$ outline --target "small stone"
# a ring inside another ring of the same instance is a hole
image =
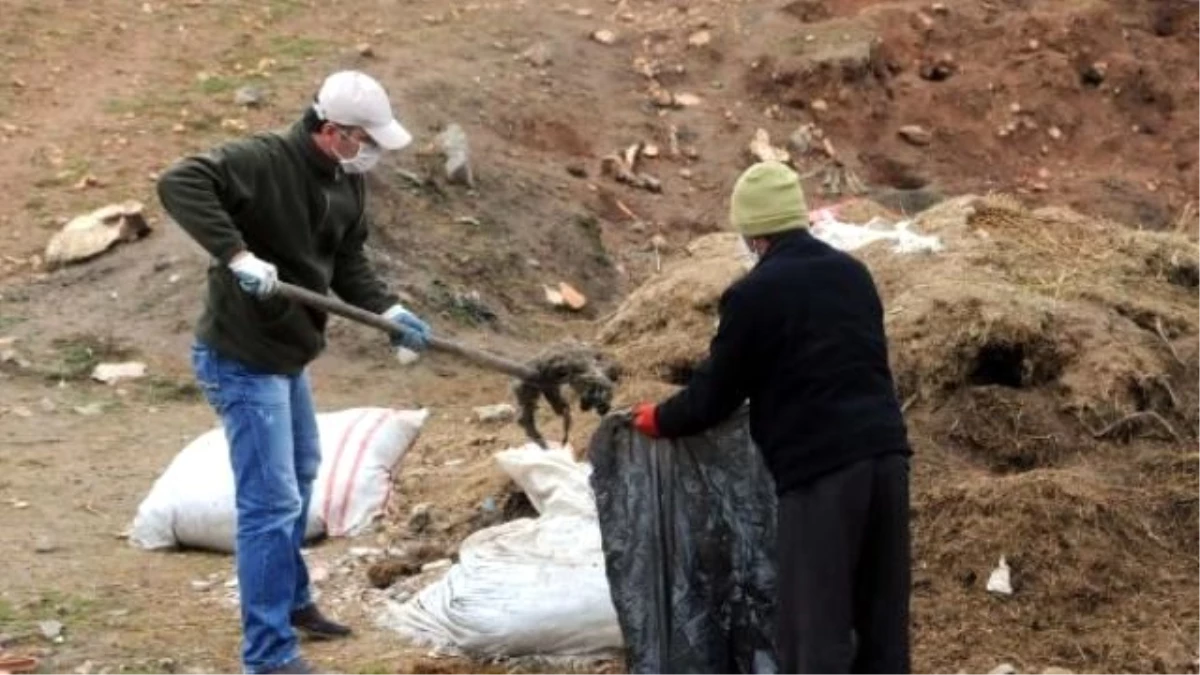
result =
[[[38,622],[38,628],[45,639],[53,641],[57,640],[61,637],[64,627],[62,623],[56,620],[47,620]]]
[[[448,182],[474,187],[473,172],[470,163],[470,154],[468,141],[465,131],[457,124],[452,123],[436,138],[442,153],[446,159],[445,170]]]
[[[1074,672],[1069,669],[1053,666],[1042,669],[1042,675],[1074,675]]]
[[[936,14],[945,15],[949,14],[949,8],[946,3],[936,2],[931,5],[931,10]]]
[[[1047,168],[1043,167],[1038,170],[1037,174],[1040,179],[1046,180],[1051,177],[1051,172]]]
[[[453,561],[447,558],[442,559],[424,564],[421,568],[422,573],[444,569],[448,569],[453,565]]]
[[[1097,87],[1104,82],[1107,74],[1108,67],[1106,62],[1094,62],[1086,67],[1080,74],[1082,83],[1091,87]]]
[[[252,108],[260,106],[265,98],[264,92],[260,88],[252,86],[244,86],[235,91],[234,97],[234,103],[240,106]]]
[[[103,405],[100,403],[92,403],[81,406],[77,406],[73,408],[74,412],[82,416],[93,416],[101,414],[103,411]]]
[[[903,139],[913,145],[920,146],[925,146],[930,144],[933,139],[933,134],[928,130],[918,125],[908,125],[901,127],[898,131],[898,135]]]
[[[560,282],[558,290],[566,307],[574,311],[579,311],[585,308],[588,302],[587,297],[575,288],[565,282]]]
[[[1061,140],[1063,137],[1063,133],[1059,127],[1055,126],[1051,126],[1048,130],[1048,134],[1052,139],[1057,140]]]
[[[1015,675],[1017,671],[1014,665],[1007,663],[1003,663],[989,671],[989,675]]]
[[[712,37],[711,31],[707,30],[699,30],[688,37],[688,45],[692,47],[703,47],[708,45],[711,43]]]
[[[685,180],[689,180],[693,177],[693,173],[691,169],[687,168],[681,168],[679,171],[679,176]]]
[[[476,407],[473,412],[477,421],[484,424],[497,423],[506,423],[512,421],[516,416],[516,410],[513,405],[506,403]]]
[[[566,167],[567,172],[572,176],[583,179],[588,177],[587,169],[583,166],[578,164],[571,164]]]
[[[668,246],[668,240],[661,234],[656,234],[651,239],[651,245],[654,250],[665,250]]]
[[[1013,102],[1009,108],[1011,113],[1015,114],[1019,114],[1022,110],[1022,106],[1017,102]]]
[[[816,99],[811,102],[810,107],[814,112],[826,112],[828,109],[828,103],[823,99]]]
[[[933,18],[923,12],[917,12],[914,16],[914,25],[919,29],[927,31],[932,30],[935,25],[935,22]]]
[[[357,44],[356,49],[357,53],[362,57],[367,58],[375,57],[375,52],[372,45],[365,42]]]
[[[549,47],[544,43],[539,42],[529,47],[521,54],[521,58],[531,65],[540,68],[545,68],[553,63],[552,53]]]
[[[15,406],[10,408],[10,412],[15,415],[22,418],[30,418],[34,415],[33,411],[26,407],[22,406]]]
[[[78,182],[74,185],[75,189],[80,190],[102,186],[100,180],[94,175],[89,174],[80,178]]]
[[[200,591],[208,591],[216,585],[216,580],[192,580],[190,584],[193,590]]]
[[[641,156],[649,158],[658,158],[660,155],[660,150],[658,146],[653,144],[645,144],[641,150]]]
[[[412,509],[408,522],[408,528],[414,534],[419,534],[425,531],[432,522],[432,504],[427,502],[416,504]]]
[[[1039,192],[1045,192],[1050,189],[1048,184],[1044,182],[1034,182],[1031,187],[1034,191]]]
[[[680,107],[694,107],[699,105],[702,103],[702,99],[698,95],[687,93],[681,93],[673,95],[673,100],[674,104]]]
[[[586,8],[579,8],[574,11],[577,17],[587,18],[593,16],[593,10]]]
[[[617,36],[613,31],[606,29],[600,29],[591,33],[590,37],[594,41],[604,45],[613,45],[617,40]]]
[[[1034,52],[1040,48],[1040,42],[1036,39],[1031,39],[1028,43],[1028,48]]]
[[[28,502],[20,500],[14,500],[12,503],[13,508],[19,510],[27,509],[30,505]]]
[[[51,553],[58,550],[58,546],[48,537],[42,536],[38,538],[34,548],[35,553],[42,554]]]
[[[309,571],[310,582],[317,584],[323,583],[329,579],[330,575],[329,568],[323,565],[313,566]]]

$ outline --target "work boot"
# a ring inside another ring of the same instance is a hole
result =
[[[262,672],[268,673],[289,674],[306,675],[318,672],[302,657],[298,657],[274,669]]]
[[[322,614],[315,604],[311,604],[306,607],[293,611],[290,618],[292,626],[307,638],[315,640],[327,640],[345,637],[350,635],[352,631],[349,627],[330,620]]]

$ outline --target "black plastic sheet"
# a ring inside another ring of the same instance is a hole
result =
[[[746,409],[705,434],[673,441],[649,439],[632,429],[627,415],[608,416],[593,437],[589,451],[594,470],[591,481],[596,497],[610,589],[626,645],[627,666],[630,673],[774,673],[775,550],[776,506],[773,482],[749,436]]]

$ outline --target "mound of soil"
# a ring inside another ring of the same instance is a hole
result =
[[[783,120],[793,114],[816,122],[851,158],[845,158],[871,184],[911,190],[932,183],[953,194],[994,190],[1015,191],[1034,201],[1068,204],[1074,208],[1150,229],[1174,228],[1183,205],[1197,199],[1196,3],[1173,1],[1090,0],[1067,2],[954,2],[935,10],[927,3],[804,0],[761,15],[752,26],[756,47],[743,72],[744,87],[758,108],[776,106]],[[907,125],[919,125],[929,135],[915,144],[898,133]]]
[[[916,666],[923,671],[989,670],[1005,660],[1026,669],[1055,666],[1087,671],[1193,669],[1195,635],[1200,625],[1195,605],[1197,530],[1197,254],[1194,242],[1181,235],[1141,231],[1060,208],[1029,210],[1013,198],[967,196],[946,201],[917,216],[911,229],[940,237],[945,249],[933,254],[896,254],[884,243],[859,251],[875,276],[884,300],[894,371],[914,446],[915,568],[914,611]],[[630,296],[602,333],[635,375],[678,383],[705,353],[721,289],[742,272],[732,244],[669,268]],[[1012,567],[1017,592],[1011,597],[991,596],[983,585],[1002,555]],[[733,240],[713,235],[704,244]]]

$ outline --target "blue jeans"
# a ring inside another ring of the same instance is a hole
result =
[[[292,377],[261,372],[233,359],[225,358],[201,342],[192,349],[193,368],[206,397],[221,418],[229,447],[236,488],[237,531],[236,560],[243,634],[242,659],[246,672],[254,673],[275,668],[299,657],[298,641],[290,621],[291,612],[312,604],[307,567],[300,553],[312,491],[321,458],[317,424],[307,372]]]

